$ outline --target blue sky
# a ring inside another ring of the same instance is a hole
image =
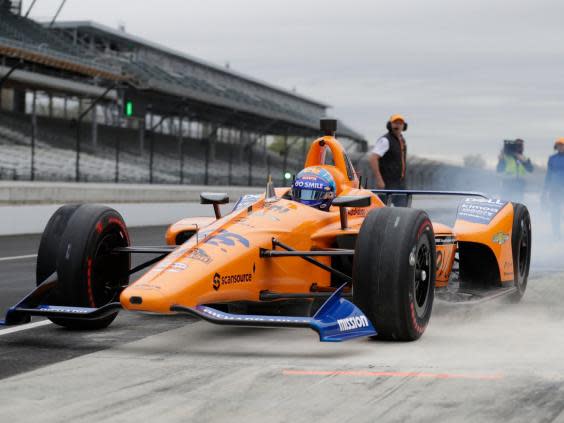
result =
[[[406,135],[411,153],[425,156],[459,158],[467,154],[481,153],[491,162],[495,160],[503,139],[521,137],[527,141],[526,152],[541,164],[551,152],[553,140],[564,135],[564,2],[553,0],[526,1],[512,0],[469,1],[451,0],[348,1],[294,0],[277,1],[267,0],[174,0],[148,1],[68,0],[59,20],[91,19],[115,28],[123,22],[129,32],[220,65],[229,62],[232,69],[326,102],[334,106],[333,113],[370,139],[374,139],[384,132],[385,121],[392,113],[402,113],[409,119],[410,129]],[[55,0],[38,0],[31,17],[46,20],[53,15],[59,3]]]

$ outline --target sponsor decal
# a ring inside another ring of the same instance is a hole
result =
[[[186,258],[194,260],[199,261],[205,264],[210,264],[213,260],[204,250],[200,248],[196,248],[186,256]]]
[[[197,308],[204,313],[216,318],[224,320],[229,320],[243,322],[249,321],[260,322],[266,322],[289,323],[310,323],[310,319],[289,318],[269,316],[254,316],[234,315],[226,314],[211,308],[205,307]]]
[[[485,224],[489,224],[497,214],[507,203],[496,199],[488,199],[466,198],[460,205],[458,209],[457,218],[474,223]]]
[[[282,206],[274,204],[265,204],[265,208],[279,213],[282,214],[286,213],[290,211],[289,208]]]
[[[503,232],[499,232],[494,235],[492,239],[493,242],[500,245],[504,244],[509,238],[509,235]]]
[[[221,286],[228,285],[244,283],[252,282],[252,274],[250,273],[221,276],[219,273],[215,273],[212,283],[213,288],[217,291]]]
[[[359,328],[368,327],[369,325],[368,319],[364,316],[353,316],[348,318],[340,319],[336,319],[339,327],[340,332],[353,330]]]
[[[134,284],[134,285],[136,289],[147,290],[161,290],[161,287],[156,285],[146,284],[148,283],[144,283],[140,284]]]
[[[167,270],[167,272],[176,273],[178,273],[188,268],[188,267],[186,264],[178,262],[174,262]]]
[[[298,180],[294,183],[294,187],[299,188],[309,189],[316,190],[324,190],[326,185],[322,182],[310,181]]]
[[[79,308],[67,307],[47,306],[39,306],[38,308],[41,310],[56,312],[72,313],[77,314],[84,314],[88,313],[93,310],[86,308]]]
[[[220,285],[220,283],[221,277],[219,273],[215,273],[212,284],[214,289],[217,290],[219,289]]]
[[[239,224],[246,227],[250,228],[254,228],[256,227],[248,222],[249,220],[248,216],[238,216],[233,219],[233,221],[234,223]]]
[[[205,243],[210,245],[219,246],[233,247],[239,244],[247,248],[248,248],[250,244],[248,240],[244,237],[238,234],[221,229],[218,233],[210,237]]]
[[[435,240],[436,245],[448,245],[455,244],[456,242],[456,238],[452,236],[437,236],[436,235]]]
[[[351,216],[366,216],[368,211],[364,208],[351,208],[349,209],[348,210],[348,215]]]
[[[158,272],[163,270],[172,264],[173,260],[167,257],[167,258],[163,260],[156,265],[151,269],[151,271]]]

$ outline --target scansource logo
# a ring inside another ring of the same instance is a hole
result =
[[[250,273],[232,275],[222,276],[218,273],[216,273],[213,278],[212,284],[214,289],[217,290],[222,286],[225,285],[238,284],[243,283],[252,282],[252,274]]]
[[[216,273],[213,278],[213,286],[214,290],[218,290],[220,286],[220,281],[221,277],[219,273]]]

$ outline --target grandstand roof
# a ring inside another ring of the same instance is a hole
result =
[[[283,89],[223,67],[215,65],[189,55],[110,27],[91,21],[62,21],[54,24],[52,28],[66,36],[67,40],[79,43],[84,47],[98,50],[99,54],[113,57],[121,62],[125,73],[129,75],[131,83],[138,88],[210,104],[260,117],[318,131],[319,119],[327,114],[328,105],[288,90]],[[362,142],[365,138],[342,123],[338,131],[340,136],[344,136]]]
[[[99,77],[114,80],[122,79],[120,67],[107,62],[97,60],[87,51],[64,41],[32,20],[12,13],[10,9],[0,8],[0,54],[50,66],[94,77]]]
[[[54,23],[52,27],[56,29],[78,29],[91,32],[125,41],[182,59],[200,65],[229,76],[245,80],[254,84],[256,84],[309,103],[325,108],[331,107],[329,105],[300,94],[287,90],[238,72],[212,63],[179,51],[145,39],[141,37],[95,22],[86,20],[87,21],[63,21]],[[44,25],[49,25],[45,22]]]
[[[251,130],[261,131],[266,129],[281,133],[292,131],[297,134],[318,132],[319,119],[327,114],[328,105],[296,93],[253,78],[113,28],[90,21],[78,21],[58,22],[51,28],[19,15],[6,8],[0,8],[0,57],[11,59],[0,70],[0,77],[8,73],[9,68],[17,59],[26,62],[9,77],[13,82],[49,91],[91,96],[94,89],[98,91],[118,81],[137,88],[149,102],[151,111],[155,114],[186,113],[178,107],[186,107],[191,116],[223,122],[226,118]],[[341,123],[337,134],[365,144],[363,136]],[[73,81],[72,87],[65,80]]]

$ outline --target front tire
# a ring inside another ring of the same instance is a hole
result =
[[[424,211],[406,208],[381,208],[371,212],[364,221],[359,233],[356,245],[353,267],[353,301],[371,321],[378,333],[375,338],[398,341],[412,341],[418,339],[423,333],[430,319],[434,297],[436,265],[436,253],[433,229],[428,216]]]
[[[129,279],[130,257],[126,254],[112,254],[112,250],[117,247],[125,247],[130,245],[128,232],[122,217],[117,211],[105,206],[89,204],[78,207],[69,218],[62,234],[57,239],[53,238],[45,242],[51,249],[43,257],[56,256],[57,285],[49,296],[49,301],[57,305],[98,308],[111,302],[118,300],[120,291],[127,285]],[[117,312],[109,316],[94,320],[50,318],[56,324],[73,329],[99,329],[107,327],[117,316]],[[48,265],[38,257],[38,269]]]

